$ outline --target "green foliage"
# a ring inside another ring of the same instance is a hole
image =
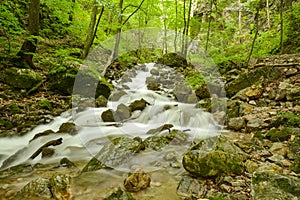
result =
[[[205,83],[205,80],[202,74],[198,72],[194,72],[194,74],[188,76],[187,79],[188,82],[193,89],[196,89],[197,88],[204,83]]]

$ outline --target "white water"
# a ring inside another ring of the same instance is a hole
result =
[[[137,75],[132,78],[132,82],[123,83],[119,82],[115,83],[115,87],[124,90],[127,94],[123,96],[117,101],[108,101],[108,108],[89,108],[72,116],[70,111],[65,112],[60,116],[55,118],[54,121],[48,124],[39,126],[22,137],[0,138],[0,167],[8,157],[16,154],[16,158],[8,167],[26,162],[33,163],[57,163],[61,158],[66,157],[73,161],[80,160],[88,160],[98,152],[108,140],[107,136],[118,135],[127,135],[133,137],[139,136],[143,139],[150,136],[146,134],[150,129],[154,129],[165,124],[174,124],[173,129],[186,130],[189,135],[191,140],[195,138],[206,138],[220,133],[211,114],[195,108],[195,104],[189,104],[177,102],[174,98],[167,97],[167,94],[159,93],[148,90],[145,82],[147,77],[151,76],[150,71],[154,66],[154,64],[146,64],[147,71],[137,70]],[[142,111],[135,111],[132,115],[132,119],[118,124],[120,126],[111,126],[112,123],[104,123],[101,118],[101,113],[109,108],[116,110],[117,106],[122,103],[128,106],[132,101],[144,99],[150,104]],[[62,123],[69,121],[74,122],[79,128],[79,133],[74,136],[67,134],[53,134],[46,136],[40,137],[30,142],[34,135],[49,129],[57,131]],[[29,159],[32,154],[48,141],[60,138],[63,138],[63,144],[53,147],[55,150],[55,155],[51,158],[41,159],[41,155],[32,160]],[[162,152],[157,152],[150,155],[144,154],[135,158],[132,165],[139,163],[143,163],[144,167],[150,164],[154,160],[162,156]],[[172,149],[182,154],[187,147],[178,146],[177,149],[171,148],[165,148],[168,150]],[[174,80],[174,84],[183,78],[179,76]],[[169,73],[175,73],[172,69],[165,69]],[[126,84],[126,89],[122,88]]]

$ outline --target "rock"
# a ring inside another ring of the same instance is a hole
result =
[[[143,111],[147,105],[151,105],[149,103],[142,98],[143,99],[137,100],[135,101],[130,104],[129,107],[130,111],[133,112],[137,110]]]
[[[157,68],[152,68],[150,71],[151,74],[154,75],[158,76],[159,74],[159,72]]]
[[[188,98],[190,94],[191,96],[191,94],[195,96],[196,97],[193,93],[192,88],[188,85],[183,84],[179,85],[176,85],[173,92],[177,101],[180,102],[184,103],[188,103]]]
[[[70,200],[71,198],[70,188],[71,184],[71,177],[68,175],[58,174],[54,174],[49,180],[49,184],[51,189],[51,193],[55,199],[64,200]]]
[[[96,107],[106,107],[107,106],[107,102],[108,102],[107,98],[106,98],[102,95],[100,95],[96,100],[95,104],[96,102]]]
[[[204,183],[200,180],[192,177],[188,175],[183,175],[181,178],[181,179],[177,188],[177,194],[184,197],[189,198],[199,198],[204,196],[205,195],[204,191],[205,191],[204,187],[205,187]]]
[[[296,158],[293,162],[291,166],[291,170],[295,172],[296,173],[300,174],[300,157],[296,157]]]
[[[63,123],[60,127],[57,133],[67,133],[71,135],[76,135],[78,132],[76,125],[72,122],[65,122],[67,123]]]
[[[131,194],[120,188],[116,188],[118,189],[114,189],[116,190],[114,191],[109,195],[102,200],[134,200],[134,199]]]
[[[40,133],[35,134],[35,136],[28,142],[30,142],[40,137],[49,135],[55,133],[54,131],[49,129],[49,130],[44,131]]]
[[[105,122],[115,122],[114,113],[115,113],[114,110],[110,109],[107,110],[103,112],[102,111],[101,117],[104,123]]]
[[[5,69],[1,70],[0,76],[2,81],[7,84],[13,87],[21,89],[30,89],[37,85],[38,83],[42,81],[43,77],[36,72],[30,69],[21,69],[13,67],[12,67]]]
[[[145,148],[149,148],[154,150],[157,151],[162,149],[171,142],[170,141],[170,140],[163,136],[153,135],[155,136],[151,136],[145,139],[143,143],[145,147]]]
[[[148,90],[159,91],[160,90],[160,86],[162,86],[158,83],[149,83],[148,82],[147,87]]]
[[[259,87],[252,87],[248,88],[245,92],[245,95],[250,99],[256,99],[260,98],[261,94],[262,96],[263,90],[263,89]]]
[[[165,124],[157,128],[153,129],[150,129],[149,132],[148,130],[146,134],[157,134],[163,131],[168,130],[170,131],[168,132],[172,131],[170,129],[174,126],[171,124]]]
[[[62,158],[60,161],[60,166],[63,167],[70,168],[74,168],[75,167],[76,169],[76,165],[71,161],[67,158]]]
[[[263,125],[264,125],[264,121],[262,119],[258,118],[254,118],[250,120],[247,122],[247,123],[246,127],[248,131],[253,131],[257,130],[262,129]]]
[[[280,155],[285,156],[287,155],[287,151],[288,149],[287,145],[280,142],[277,142],[273,143],[269,150],[273,155],[276,154]]]
[[[46,147],[42,149],[42,158],[52,157],[50,156],[54,155],[55,151],[55,150],[56,149]]]
[[[123,96],[127,94],[126,92],[122,90],[117,90],[119,91],[114,91],[109,97],[108,99],[111,101],[117,101]]]
[[[238,131],[245,127],[246,123],[246,122],[245,118],[239,117],[237,118],[230,118],[228,124],[228,128],[233,130]]]
[[[206,139],[201,141],[197,144],[193,146],[184,154],[183,159],[183,165],[186,170],[192,174],[197,176],[204,177],[212,177],[225,175],[232,174],[240,174],[244,172],[244,167],[243,162],[247,157],[245,153],[239,148],[230,142],[224,137],[220,136],[221,137],[214,137]]]
[[[281,141],[281,142],[289,140],[290,138],[293,133],[293,129],[291,128],[284,128],[281,130],[275,128],[270,130],[269,130],[266,135],[266,138],[274,142],[277,142]]]
[[[117,106],[117,109],[115,113],[114,114],[114,118],[116,122],[122,121],[130,118],[131,114],[129,109],[126,105],[122,104],[121,104]]]
[[[176,68],[182,67],[183,69],[186,65],[187,67],[187,62],[185,58],[184,58],[180,55],[176,53],[168,53],[166,54],[165,54],[160,58],[157,60],[157,63],[169,66],[169,67]]]
[[[44,178],[38,178],[34,180],[25,185],[16,195],[16,199],[21,199],[22,196],[22,199],[51,199],[52,197],[52,196],[49,185],[49,180]]]
[[[258,169],[259,165],[255,162],[251,160],[247,160],[245,163],[245,165],[246,171],[252,174],[254,172]]]
[[[262,66],[264,67],[257,68],[252,71],[250,71],[246,73],[242,73],[235,79],[227,84],[225,88],[226,88],[226,94],[229,98],[233,96],[238,92],[243,89],[249,87],[254,84],[258,82],[259,82],[261,77],[268,77],[263,83],[267,83],[275,80],[282,76],[281,71],[277,68],[275,68],[271,66]]]
[[[35,158],[42,152],[44,148],[51,146],[56,146],[62,144],[62,142],[63,138],[58,138],[60,139],[52,140],[41,146],[38,150],[34,152],[30,158],[30,159],[34,159]]]
[[[126,179],[124,181],[124,187],[125,187],[127,191],[132,192],[137,192],[143,189],[145,189],[150,186],[151,180],[150,175],[146,173],[140,169],[139,169],[134,172],[135,173],[130,173]]]
[[[208,88],[207,84],[203,84],[195,90],[195,93],[197,97],[201,100],[201,99],[210,98],[210,92]]]
[[[134,154],[138,152],[143,148],[142,141],[143,140],[135,138],[133,139],[128,137],[122,136],[124,137],[118,137],[114,139],[110,142],[104,145],[102,149],[98,152],[96,156],[89,161],[82,171],[84,172],[91,171],[95,171],[104,168],[113,168],[119,166],[119,165],[128,163]]]
[[[283,199],[296,200],[300,198],[300,179],[292,176],[279,174],[274,172],[263,171],[261,172],[255,172],[252,177],[251,184],[251,193],[253,200],[264,200]]]
[[[240,111],[239,113],[241,103],[242,102],[238,100],[235,100],[231,101],[227,101],[227,108],[226,112],[227,116],[229,119],[232,118],[239,117],[240,115]]]

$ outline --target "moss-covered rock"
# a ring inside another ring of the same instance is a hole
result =
[[[281,129],[272,129],[267,132],[266,137],[266,138],[272,140],[270,141],[276,142],[281,141],[281,142],[289,140],[289,139],[294,132],[294,129],[292,128],[287,128],[287,127],[280,130]]]
[[[67,123],[63,123],[60,127],[58,131],[58,133],[67,133],[71,135],[76,135],[78,132],[78,130],[76,126],[73,122],[65,122]]]
[[[226,85],[226,92],[227,96],[231,97],[235,95],[235,94],[243,89],[251,86],[259,81],[260,81],[261,76],[265,78],[264,82],[269,82],[277,79],[282,76],[282,75],[279,69],[271,66],[264,66],[248,72],[249,73],[244,73],[240,74],[237,78],[230,82]]]
[[[142,98],[143,99],[137,100],[133,102],[129,105],[130,112],[133,112],[137,110],[142,110],[140,111],[144,110],[147,105],[150,105],[147,101]]]
[[[30,69],[21,69],[13,67],[11,67],[3,70],[0,75],[2,81],[7,84],[12,86],[13,87],[21,89],[29,89],[33,87],[41,81],[42,81],[42,76],[36,72]]]
[[[241,149],[230,142],[224,137],[220,136],[221,137],[214,137],[206,139],[201,141],[197,144],[192,147],[187,151],[183,157],[183,165],[186,170],[192,174],[197,176],[204,177],[212,177],[233,174],[240,174],[244,172],[244,166],[243,162],[247,157],[245,153]]]
[[[295,200],[300,198],[300,180],[299,178],[287,175],[284,175],[273,172],[265,171],[261,171],[263,172],[255,172],[252,177],[251,184],[251,193],[253,200],[263,200],[284,199],[288,199]]]
[[[183,67],[187,66],[187,62],[185,58],[184,58],[180,55],[176,53],[168,53],[166,54],[165,54],[160,58],[157,60],[157,63],[161,64],[166,65],[173,68]]]
[[[133,173],[129,173],[127,178],[124,181],[124,187],[125,187],[127,191],[132,192],[137,192],[143,189],[145,189],[150,186],[151,180],[150,176],[149,174],[145,172],[140,169],[138,169]]]

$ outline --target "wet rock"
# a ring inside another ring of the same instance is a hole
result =
[[[169,67],[176,68],[183,67],[187,66],[187,62],[185,58],[184,58],[180,55],[176,53],[168,53],[166,54],[165,54],[160,58],[157,60],[157,63],[169,66]]]
[[[196,98],[195,94],[193,94],[192,88],[188,85],[183,84],[179,85],[176,85],[173,92],[177,101],[180,102],[184,103],[188,103],[188,99],[189,95],[194,95],[195,97]]]
[[[125,187],[127,191],[132,192],[137,192],[143,189],[145,189],[150,186],[151,180],[150,176],[142,170],[140,169],[139,169],[134,172],[135,173],[130,173],[126,179],[124,181],[124,187]]]
[[[151,74],[154,75],[158,76],[159,74],[159,72],[157,68],[152,68],[150,71]]]
[[[106,107],[107,106],[107,102],[108,102],[107,98],[106,98],[102,95],[101,95],[96,99],[95,104],[96,102],[96,107]]]
[[[130,193],[125,191],[126,190],[124,190],[120,188],[116,188],[118,189],[114,189],[116,190],[114,191],[109,195],[102,200],[134,200],[134,199]]]
[[[185,176],[182,176],[178,186],[177,189],[177,194],[184,197],[189,198],[197,198],[197,199],[204,196],[205,194],[205,187],[204,183],[200,180],[192,177],[188,175],[183,175]]]
[[[127,94],[125,91],[121,90],[119,91],[115,91],[109,96],[109,100],[112,101],[117,101],[123,96]]]
[[[37,85],[38,83],[42,81],[42,76],[40,75],[36,72],[30,69],[21,69],[13,67],[11,67],[1,71],[0,77],[3,82],[16,88],[23,89],[30,89]]]
[[[83,172],[91,171],[95,171],[104,168],[113,168],[119,166],[119,165],[128,163],[129,161],[135,153],[139,152],[143,146],[142,144],[141,146],[142,140],[134,139],[128,137],[122,136],[124,137],[118,137],[114,139],[113,139],[108,143],[104,145],[102,149],[98,152],[96,156],[89,161],[88,164],[84,167]]]
[[[200,99],[210,98],[210,92],[208,88],[207,84],[203,84],[195,90],[195,92],[196,96]]]
[[[42,152],[44,148],[51,146],[56,146],[62,144],[62,142],[63,138],[58,138],[60,139],[52,140],[41,146],[38,150],[34,152],[30,158],[30,159],[34,159],[35,158]]]
[[[266,200],[281,199],[285,199],[296,200],[300,198],[300,179],[296,177],[285,175],[280,174],[273,172],[264,171],[260,172],[255,172],[253,175],[251,182],[251,193],[253,200]]]
[[[228,128],[234,130],[238,131],[245,127],[246,123],[246,122],[245,118],[239,117],[237,118],[230,118],[228,124]]]
[[[145,147],[145,148],[149,148],[154,150],[157,151],[162,149],[171,142],[170,141],[170,140],[163,136],[159,136],[155,135],[156,136],[152,136],[145,139],[143,143],[144,143]]]
[[[52,156],[53,154],[54,156],[55,150],[56,149],[46,147],[42,149],[42,158],[47,158]]]
[[[189,151],[187,151],[183,157],[183,165],[186,170],[192,174],[197,176],[204,177],[211,177],[232,174],[240,174],[244,172],[244,167],[243,162],[247,157],[245,153],[239,148],[230,142],[224,137],[220,136],[221,137],[214,137],[206,139],[201,141],[197,144],[192,147]]]
[[[55,133],[53,130],[47,130],[40,133],[38,133],[28,142],[30,142],[40,137],[49,135]]]
[[[60,166],[63,167],[70,168],[74,168],[75,167],[76,169],[76,165],[71,161],[67,158],[62,158],[60,161]]]
[[[102,111],[101,117],[104,123],[105,122],[115,122],[114,114],[114,110],[110,109],[107,110],[103,112]]]
[[[230,97],[234,96],[236,93],[245,88],[249,87],[254,84],[258,82],[259,82],[261,77],[267,77],[269,78],[263,81],[266,83],[275,80],[282,76],[282,74],[280,70],[271,66],[264,66],[248,72],[246,73],[241,73],[237,78],[230,82],[226,85],[226,95]]]
[[[154,129],[150,129],[146,134],[157,134],[163,131],[168,130],[170,131],[168,132],[172,131],[170,129],[174,126],[171,124],[165,124],[159,127]]]
[[[54,174],[49,180],[49,184],[51,189],[51,193],[55,199],[64,200],[70,200],[71,198],[70,188],[71,184],[71,177],[67,175],[59,174]]]
[[[159,91],[160,90],[160,86],[162,86],[158,83],[149,83],[148,82],[147,87],[148,90]]]
[[[143,111],[147,105],[151,105],[149,103],[142,98],[143,99],[137,100],[135,101],[130,104],[129,107],[130,111],[133,112],[137,110]]]
[[[15,198],[17,199],[21,199],[21,197],[24,199],[51,199],[52,197],[51,191],[49,187],[49,180],[44,178],[38,178],[30,182],[21,189],[17,194]]]
[[[130,112],[129,108],[125,105],[123,104],[121,104],[117,106],[117,109],[115,113],[114,112],[114,117],[115,121],[122,121],[126,119],[130,118],[131,113]]]
[[[60,127],[57,133],[67,133],[71,135],[76,135],[78,132],[76,125],[72,122],[65,122],[67,123],[63,123]]]

